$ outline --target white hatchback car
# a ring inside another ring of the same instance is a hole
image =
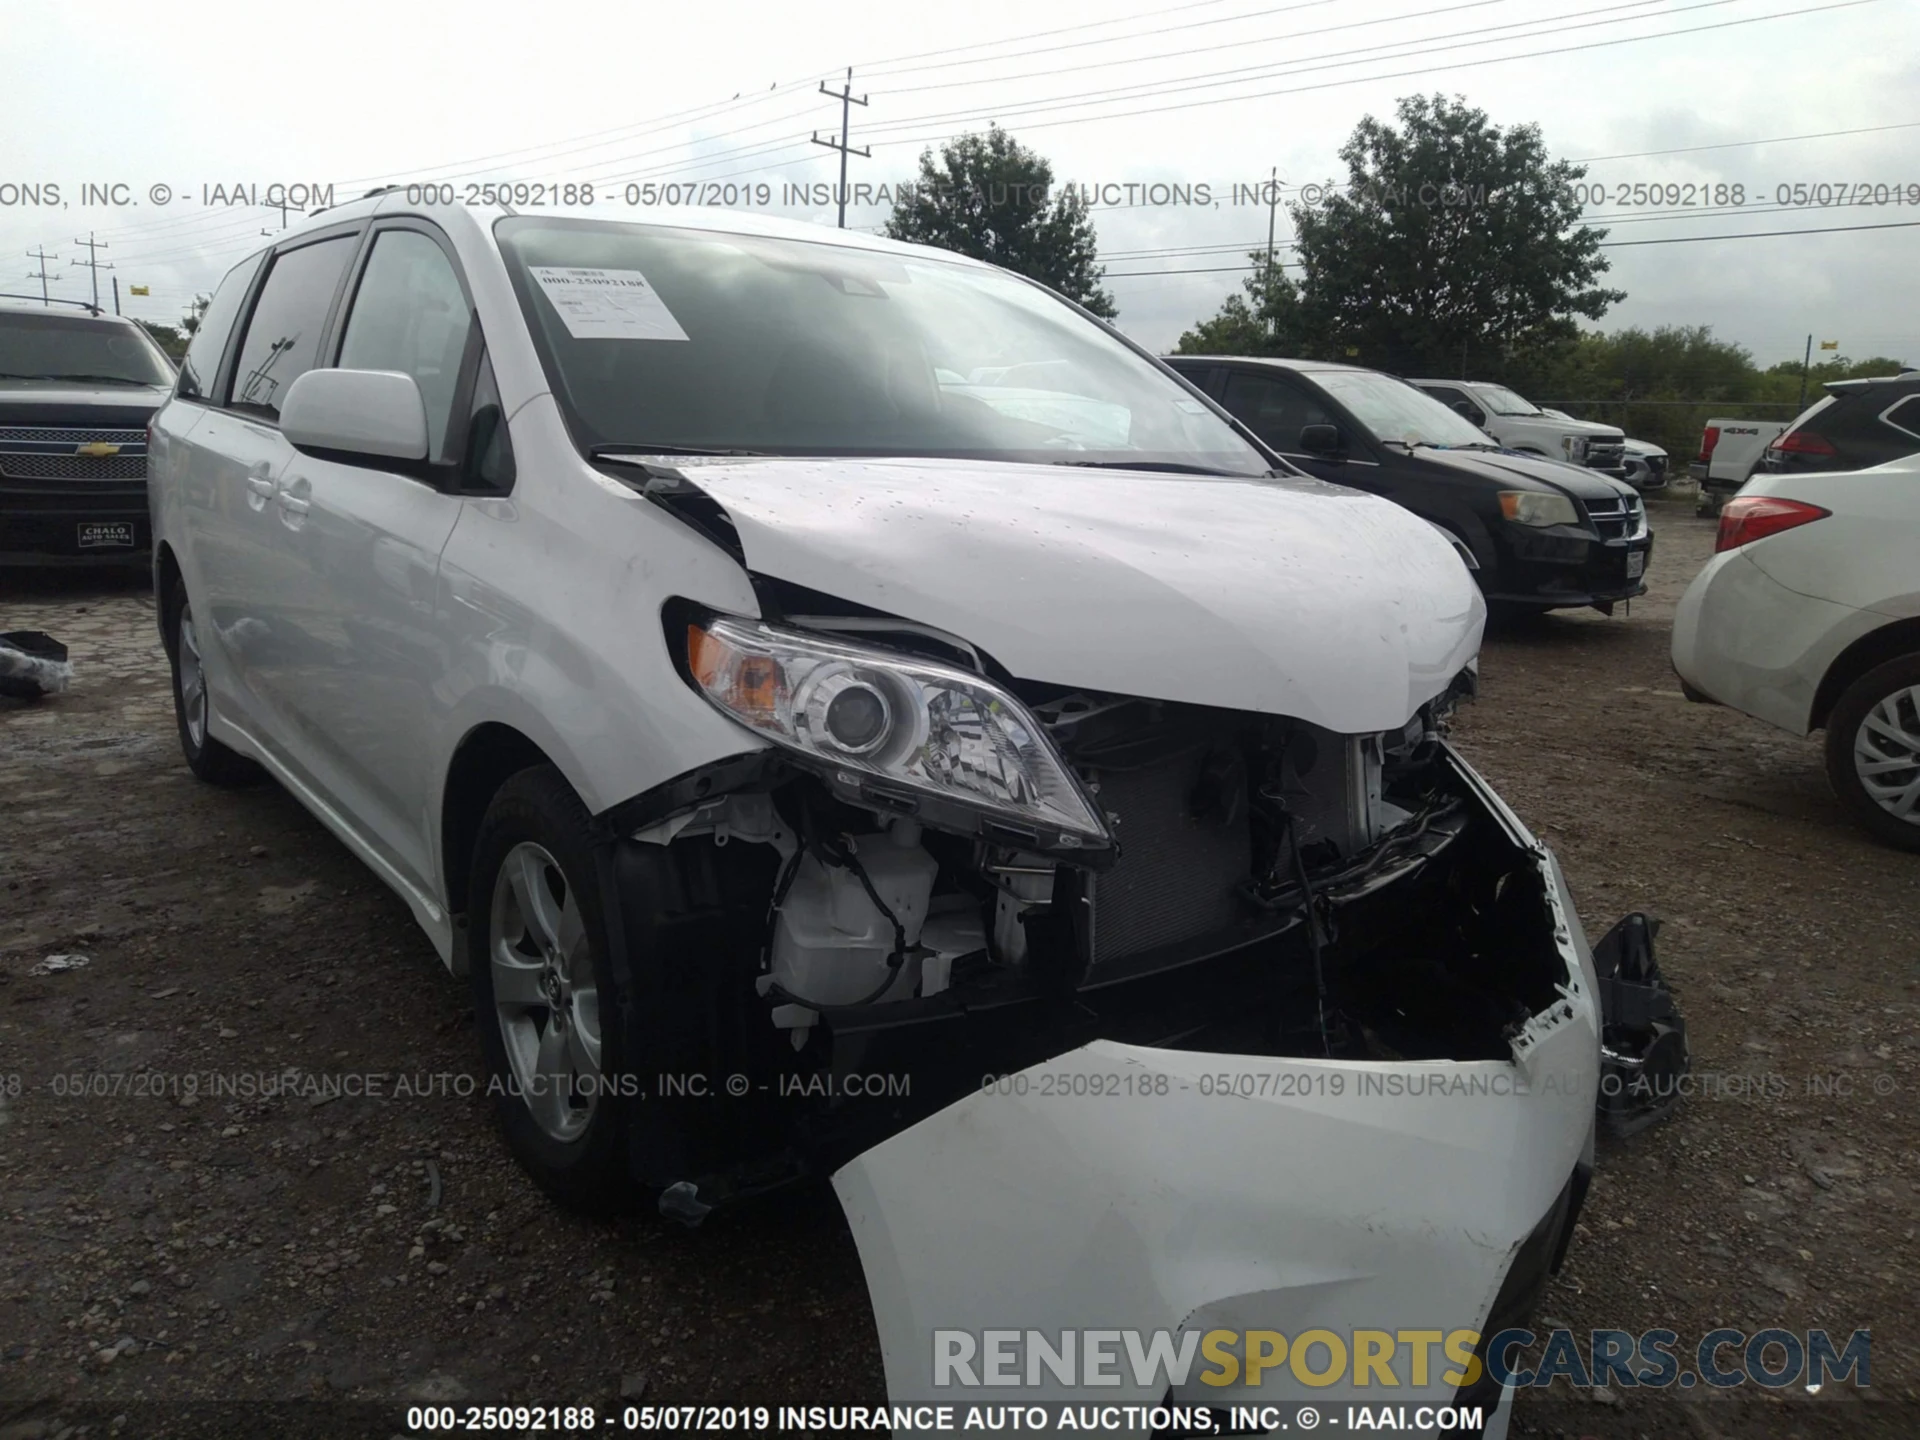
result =
[[[1722,510],[1715,555],[1692,583],[1678,607],[1672,638],[1672,661],[1691,698],[1712,700],[1803,736],[1824,728],[1829,781],[1848,812],[1875,836],[1898,847],[1920,850],[1920,566],[1920,457],[1909,457],[1859,472],[1756,474]]]
[[[1571,1227],[1590,1161],[1602,1022],[1594,965],[1556,862],[1439,736],[1449,706],[1470,683],[1485,611],[1471,577],[1433,527],[1391,503],[1293,474],[1142,349],[1034,283],[949,253],[737,214],[678,213],[657,223],[416,206],[397,190],[326,213],[239,265],[220,287],[152,433],[156,578],[186,760],[216,783],[268,771],[401,895],[450,968],[468,973],[507,1141],[540,1183],[569,1204],[603,1208],[645,1191],[682,1219],[806,1173],[833,1175],[868,1266],[895,1395],[923,1392],[928,1323],[1122,1326],[1423,1324],[1491,1333],[1529,1308]]]

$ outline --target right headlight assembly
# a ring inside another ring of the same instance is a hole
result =
[[[729,717],[789,750],[849,797],[894,809],[913,808],[936,826],[1045,850],[1110,851],[1113,839],[1086,792],[1021,701],[979,675],[901,653],[861,646],[743,619],[716,617],[686,623],[686,671],[704,696]]]
[[[1503,491],[1498,495],[1502,514],[1509,521],[1533,527],[1544,527],[1556,525],[1579,525],[1580,515],[1569,497],[1556,493],[1540,491]]]

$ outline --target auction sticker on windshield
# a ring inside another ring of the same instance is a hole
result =
[[[531,266],[530,271],[573,338],[688,341],[688,336],[645,277],[636,270]]]

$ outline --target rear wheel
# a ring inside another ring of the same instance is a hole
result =
[[[511,1151],[536,1182],[560,1203],[585,1213],[606,1214],[632,1207],[637,1195],[627,1159],[631,1076],[620,1020],[623,1007],[609,965],[605,913],[596,872],[588,813],[557,770],[543,765],[510,778],[490,803],[477,840],[471,884],[471,986],[496,1112]]]
[[[202,781],[223,786],[236,786],[256,782],[261,773],[257,765],[211,736],[209,726],[211,708],[199,629],[182,580],[174,579],[167,609],[171,617],[168,645],[177,728],[184,757],[190,769]]]
[[[1828,719],[1826,756],[1829,781],[1854,820],[1887,844],[1910,850],[1920,850],[1920,655],[1909,655],[1883,664],[1854,682],[1840,697]]]

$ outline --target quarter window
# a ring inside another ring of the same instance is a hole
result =
[[[1888,424],[1914,438],[1920,439],[1920,395],[1913,395],[1902,400],[1884,412],[1881,417],[1883,423]]]
[[[212,391],[220,361],[253,279],[260,267],[261,255],[254,255],[231,270],[217,288],[207,309],[201,316],[181,363],[178,381],[178,394],[185,398],[206,399]]]
[[[334,295],[358,237],[341,234],[276,256],[249,324],[235,367],[231,396],[233,407],[275,418],[292,382],[315,365],[321,333]]]
[[[379,232],[361,277],[345,329],[338,365],[344,368],[392,371],[409,375],[416,381],[426,411],[431,461],[447,460],[452,439],[450,420],[462,362],[473,319],[453,265],[440,245],[420,231],[398,229]]]

